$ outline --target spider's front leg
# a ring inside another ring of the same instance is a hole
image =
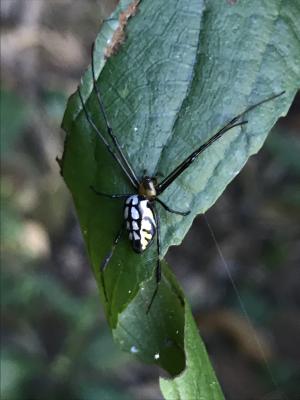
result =
[[[113,199],[120,198],[126,198],[132,196],[132,194],[109,194],[98,191],[92,186],[90,186],[90,188],[96,195],[105,197]]]
[[[169,212],[175,214],[179,215],[186,216],[191,212],[190,210],[186,211],[178,211],[171,208],[167,205],[161,200],[160,200],[157,196],[155,200],[160,204],[161,204],[164,209]]]

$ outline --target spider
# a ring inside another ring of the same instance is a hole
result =
[[[160,238],[160,222],[159,215],[156,210],[155,203],[159,203],[167,212],[185,216],[191,212],[174,210],[162,201],[159,197],[172,183],[175,179],[185,171],[197,158],[204,151],[227,132],[235,127],[245,125],[249,121],[241,119],[245,114],[259,106],[276,98],[285,93],[285,90],[279,93],[271,96],[255,104],[250,106],[227,123],[209,139],[203,144],[195,150],[186,158],[167,176],[158,183],[157,176],[151,176],[145,175],[139,178],[132,167],[129,160],[125,155],[113,131],[107,116],[98,85],[95,78],[94,57],[94,43],[91,52],[91,67],[93,83],[93,90],[95,90],[97,101],[105,122],[108,135],[112,141],[113,147],[111,145],[95,124],[85,106],[81,92],[78,86],[78,92],[80,100],[86,119],[96,134],[118,164],[134,189],[134,193],[126,194],[109,194],[99,191],[92,186],[90,187],[96,195],[106,197],[112,199],[125,199],[124,210],[124,219],[120,230],[117,234],[113,242],[111,250],[101,264],[101,276],[105,298],[107,301],[107,296],[104,283],[103,273],[109,262],[125,228],[128,232],[133,251],[137,253],[143,253],[153,242],[156,235],[157,251],[157,259],[155,271],[156,286],[147,309],[148,313],[157,294],[161,277],[160,251],[161,247]]]

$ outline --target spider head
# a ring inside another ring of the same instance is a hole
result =
[[[155,186],[156,184],[156,179],[148,176],[144,176],[141,181],[139,185],[138,191],[139,195],[141,195],[145,197],[149,200],[153,200],[156,196],[157,195]]]

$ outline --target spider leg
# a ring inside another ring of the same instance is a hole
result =
[[[192,153],[180,164],[161,182],[156,186],[157,194],[161,194],[169,185],[191,165],[197,157],[211,145],[220,138],[227,132],[235,127],[245,125],[249,121],[242,120],[245,114],[261,105],[274,99],[284,94],[285,90],[277,94],[276,94],[248,107],[248,108],[241,113],[236,116],[232,119],[215,134],[197,149]]]
[[[126,167],[131,177],[132,181],[134,181],[135,185],[138,187],[139,181],[131,165],[125,155],[119,143],[117,138],[114,134],[106,113],[102,98],[100,92],[99,87],[97,83],[95,75],[94,60],[94,55],[95,43],[93,43],[91,50],[91,61],[93,84],[95,90],[98,103],[103,116],[105,121],[108,134],[112,140],[122,162]]]
[[[146,314],[148,314],[156,297],[162,277],[161,267],[160,256],[161,243],[160,232],[160,221],[159,216],[157,212],[155,212],[157,228],[157,262],[155,271],[156,285],[155,289],[153,293],[150,301],[146,311]],[[184,306],[184,300],[179,292],[176,287],[171,284],[170,287],[173,292],[178,298],[180,302],[181,305]]]
[[[160,203],[165,210],[171,213],[178,214],[178,215],[187,216],[191,212],[190,210],[186,211],[180,211],[174,210],[171,208],[161,200],[157,197],[154,199],[159,202],[157,203]]]
[[[162,182],[157,185],[156,189],[158,195],[162,193],[166,188],[194,162],[201,153],[207,149],[210,145],[216,141],[226,132],[235,127],[244,125],[248,123],[248,121],[244,121],[233,123],[231,122],[235,120],[235,117],[233,120],[220,130],[214,135],[206,142],[197,149],[187,158],[170,173]]]
[[[160,253],[160,222],[158,213],[155,213],[156,218],[157,230],[157,260],[155,272],[156,284],[156,286],[152,296],[149,304],[147,308],[146,314],[148,314],[150,310],[154,300],[158,292],[159,284],[161,280],[161,272]]]
[[[101,261],[100,268],[100,273],[101,281],[105,298],[105,299],[107,303],[108,299],[105,282],[104,277],[104,272],[113,255],[113,254],[118,243],[122,236],[124,229],[124,223],[122,223],[121,229],[120,229],[113,242],[111,249],[102,262]]]
[[[86,119],[91,127],[98,136],[101,141],[105,146],[109,152],[116,161],[122,170],[130,181],[134,188],[137,188],[137,185],[135,181],[128,170],[125,167],[122,163],[122,162],[118,154],[115,154],[115,153],[108,142],[97,127],[93,121],[84,103],[80,88],[79,86],[78,88],[78,93],[82,108],[85,115]]]
[[[90,186],[90,188],[96,195],[105,197],[113,199],[118,198],[126,198],[132,195],[133,194],[109,194],[98,191],[92,186]]]

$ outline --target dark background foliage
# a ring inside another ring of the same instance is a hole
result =
[[[158,378],[159,370],[142,365],[129,356],[120,352],[113,343],[101,309],[94,279],[90,271],[70,196],[61,179],[55,157],[61,154],[64,135],[59,128],[67,98],[75,89],[82,72],[89,62],[89,50],[104,16],[108,15],[114,5],[112,1],[30,0],[1,0],[2,31],[1,44],[1,144],[2,167],[1,214],[2,271],[1,276],[2,318],[1,391],[4,399],[50,399],[54,398],[87,399],[159,399]],[[299,185],[300,165],[299,112],[300,100],[298,95],[287,117],[278,122],[261,153],[250,159],[241,173],[207,214],[253,326],[249,324],[241,309],[237,294],[222,263],[203,217],[199,215],[181,246],[170,250],[167,257],[192,304],[195,316],[227,398],[236,400],[257,399],[278,399],[283,391],[289,399],[299,399],[300,341],[299,307],[300,303],[300,242],[299,237],[300,215],[300,190]]]

